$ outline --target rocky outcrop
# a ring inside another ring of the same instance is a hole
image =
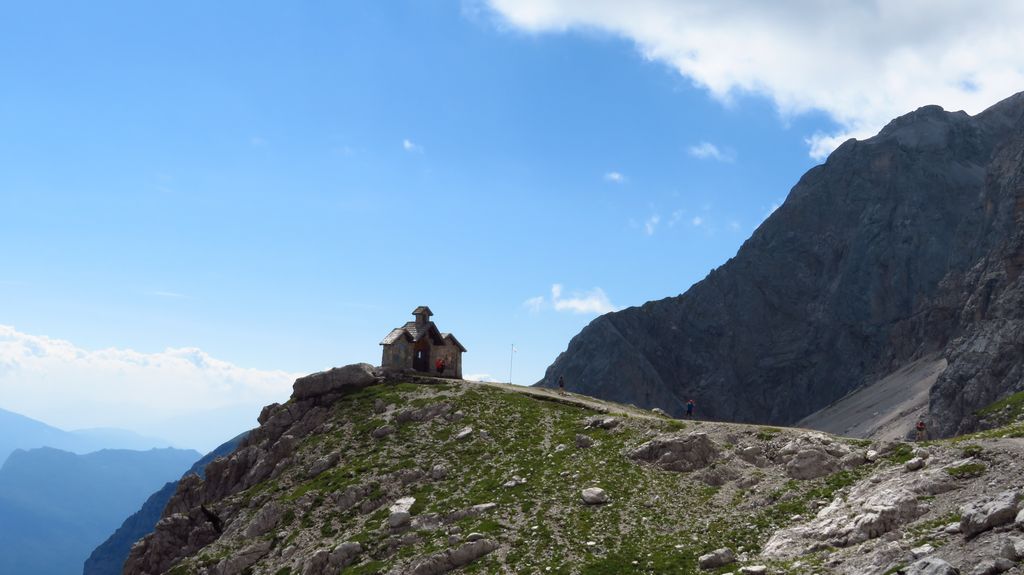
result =
[[[949,363],[930,393],[931,429],[943,436],[976,426],[974,412],[1009,392],[1024,389],[1024,253],[1024,94],[1018,94],[974,117],[930,105],[894,120],[872,139],[845,142],[823,164],[808,171],[793,188],[784,204],[756,230],[735,256],[682,295],[603,315],[589,324],[547,370],[539,385],[553,387],[562,376],[571,390],[680,415],[688,398],[698,397],[702,415],[719,420],[791,423],[927,354],[942,354]]]
[[[678,434],[660,437],[643,444],[629,452],[628,456],[633,459],[650,462],[666,470],[685,472],[703,468],[719,457],[719,449],[706,433],[694,432],[686,435]]]
[[[293,399],[301,400],[336,394],[340,395],[357,391],[380,381],[374,367],[370,364],[360,363],[316,373],[297,379],[293,386]]]

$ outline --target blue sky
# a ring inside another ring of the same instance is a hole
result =
[[[811,149],[815,137],[855,135],[916,106],[894,98],[857,117],[857,99],[843,107],[825,98],[795,103],[768,78],[723,80],[674,56],[675,45],[603,8],[581,16],[572,3],[536,0],[509,4],[450,0],[369,2],[32,2],[7,5],[0,29],[0,325],[12,326],[25,341],[41,335],[70,345],[76,358],[94,350],[129,350],[148,355],[185,347],[246,370],[280,374],[280,379],[358,361],[380,362],[379,340],[419,305],[430,305],[441,330],[451,331],[466,345],[465,372],[507,381],[510,344],[517,345],[513,380],[531,384],[597,312],[679,294],[729,258],[822,153]],[[0,406],[69,427],[135,423],[118,415],[131,406],[97,403],[87,415],[46,408],[54,397],[32,396],[26,382],[49,377],[45,368],[8,370]],[[81,379],[64,375],[68,388],[105,390],[101,367]],[[981,76],[965,99],[1013,92]],[[287,398],[287,384],[252,401]]]

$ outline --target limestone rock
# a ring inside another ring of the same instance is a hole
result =
[[[246,528],[245,533],[246,537],[253,538],[269,532],[277,527],[281,520],[284,510],[283,506],[277,502],[271,502],[260,509],[255,515]]]
[[[378,381],[372,365],[360,363],[316,373],[297,379],[294,384],[292,398],[296,400],[308,399],[331,394],[344,394],[356,391],[374,384]]]
[[[919,560],[908,567],[905,571],[906,575],[960,575],[960,571],[945,561],[935,557],[929,557]]]
[[[812,447],[801,449],[786,463],[786,471],[789,476],[798,479],[813,479],[834,473],[839,470],[839,463],[837,459],[821,448]]]
[[[472,542],[468,542],[457,548],[424,558],[414,563],[411,570],[394,571],[394,575],[409,573],[413,575],[440,575],[466,565],[496,550],[499,546],[496,541],[489,539],[483,539]]]
[[[699,557],[698,564],[701,569],[709,570],[736,562],[736,556],[733,550],[728,548],[721,548]]]
[[[589,419],[586,424],[586,427],[594,427],[609,430],[613,429],[621,423],[620,420],[614,417],[606,416],[596,416]]]
[[[387,523],[389,528],[396,529],[406,525],[411,521],[411,514],[407,511],[394,511],[388,516]]]
[[[469,438],[473,432],[473,428],[469,426],[466,426],[456,433],[454,437],[455,440],[463,440]]]
[[[978,534],[993,528],[1013,521],[1018,512],[1021,496],[1018,491],[1009,491],[998,494],[993,500],[986,502],[977,502],[966,505],[961,510],[961,519],[960,526],[965,538],[972,538]]]
[[[371,431],[371,437],[376,439],[380,439],[392,434],[396,431],[395,427],[391,425],[386,425],[376,428]]]
[[[581,434],[577,434],[575,438],[575,444],[577,448],[583,449],[592,447],[594,443],[593,439],[588,436]]]
[[[609,499],[607,493],[603,489],[596,487],[592,487],[582,490],[581,495],[583,502],[590,505],[606,503]]]
[[[1000,548],[1000,556],[1013,561],[1020,561],[1024,560],[1024,539],[1014,538],[1011,537],[1005,540]]]
[[[693,432],[685,435],[676,434],[660,436],[628,452],[628,458],[650,462],[664,469],[684,472],[702,468],[708,465],[719,457],[719,450],[715,443],[704,432]]]
[[[920,457],[915,457],[907,461],[904,465],[904,469],[909,472],[916,471],[924,468],[925,464],[925,460]]]
[[[992,559],[984,559],[977,563],[971,571],[969,575],[996,575],[1008,571],[1014,567],[1014,562],[1002,557]]]

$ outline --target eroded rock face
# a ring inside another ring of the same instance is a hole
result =
[[[373,365],[362,363],[331,369],[327,371],[316,373],[297,379],[293,386],[293,398],[297,400],[309,399],[330,394],[342,394],[354,392],[379,382]]]
[[[686,434],[677,434],[660,436],[628,452],[628,456],[632,459],[646,461],[654,464],[667,470],[685,472],[704,468],[719,457],[720,451],[716,445],[705,433],[697,432]]]
[[[466,543],[457,548],[448,550],[438,554],[430,556],[415,562],[411,570],[411,575],[440,575],[466,565],[492,552],[498,548],[498,543],[490,539],[480,539],[475,541]],[[399,575],[399,572],[393,572],[389,575]]]
[[[1019,199],[1019,177],[1024,140],[1024,95],[1018,94],[973,117],[930,105],[896,119],[872,139],[845,142],[822,164],[805,173],[784,202],[750,237],[735,256],[683,294],[598,316],[574,338],[537,384],[554,388],[560,375],[581,393],[683,415],[687,398],[698,397],[700,413],[716,420],[786,424],[795,422],[926,353],[938,352],[950,362],[931,392],[929,429],[944,437],[976,426],[975,411],[1022,385],[1024,369],[1019,360],[1024,337],[1024,225],[1024,210]]]
[[[999,494],[992,501],[971,503],[962,508],[960,525],[961,531],[966,538],[970,538],[990,529],[1013,521],[1018,512],[1021,500],[1021,493],[1013,490]]]
[[[763,556],[773,558],[792,558],[827,545],[838,547],[849,547],[881,536],[897,529],[925,513],[918,500],[918,494],[902,485],[899,477],[879,484],[868,482],[860,484],[844,499],[838,498],[820,511],[815,519],[808,523],[777,531],[765,545]]]
[[[732,549],[726,548],[721,548],[707,554],[700,556],[698,560],[698,564],[701,569],[713,569],[736,562],[736,556]]]

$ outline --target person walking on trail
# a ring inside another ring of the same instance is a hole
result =
[[[919,418],[919,419],[915,427],[916,433],[916,441],[923,441],[927,440],[927,436],[926,425],[923,418]]]
[[[686,405],[686,418],[694,418],[695,401],[693,399],[689,399]]]
[[[562,395],[566,394],[565,393],[565,384],[563,376],[560,375],[558,379],[558,383],[559,393]]]

